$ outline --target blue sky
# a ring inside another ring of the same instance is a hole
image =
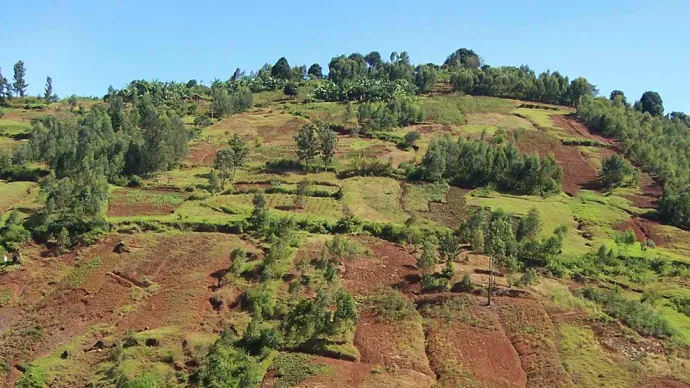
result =
[[[661,93],[667,111],[676,110],[690,112],[690,22],[690,0],[643,1],[580,0],[571,2],[539,1],[386,1],[300,2],[265,0],[260,2],[206,1],[64,1],[10,1],[0,6],[4,16],[0,28],[0,65],[4,76],[11,79],[13,63],[20,59],[25,62],[30,95],[42,92],[46,75],[52,76],[57,94],[104,95],[108,86],[121,87],[134,78],[186,81],[192,77],[209,83],[213,78],[228,79],[237,66],[248,71],[286,55],[291,65],[318,62],[326,69],[330,58],[341,53],[380,51],[385,58],[392,51],[408,51],[413,63],[442,62],[449,53],[460,47],[474,48],[491,66],[529,64],[535,70],[558,70],[571,77],[585,76],[606,95],[613,89],[622,89],[630,100],[638,99],[646,89]]]

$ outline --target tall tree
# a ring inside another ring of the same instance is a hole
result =
[[[232,102],[228,93],[224,88],[219,88],[214,91],[212,97],[211,116],[220,118],[230,113],[232,109]]]
[[[610,94],[609,100],[614,101],[620,96],[620,98],[621,102],[625,105],[627,105],[627,99],[623,91],[619,90],[613,90]]]
[[[271,69],[271,76],[275,78],[286,80],[290,78],[290,65],[285,57],[281,57]]]
[[[370,68],[375,68],[379,66],[383,63],[381,55],[378,51],[372,51],[364,57],[365,60],[367,64]]]
[[[430,90],[436,83],[437,77],[437,73],[435,68],[429,65],[419,65],[415,70],[415,83],[418,88],[419,93],[424,93]]]
[[[17,94],[21,97],[25,97],[26,91],[28,84],[26,84],[25,78],[26,72],[23,61],[19,60],[14,66],[14,79],[13,88]]]
[[[323,78],[322,68],[320,64],[316,63],[313,63],[309,68],[307,74],[313,78],[314,79],[319,79]]]
[[[214,162],[214,168],[218,171],[218,175],[220,179],[220,184],[221,190],[225,190],[225,185],[226,181],[230,178],[234,169],[234,151],[228,147],[224,148],[217,152],[215,161]]]
[[[321,157],[324,163],[324,168],[328,169],[327,168],[330,164],[335,153],[338,141],[338,138],[336,133],[325,125],[321,125],[318,132],[320,143],[319,141]]]
[[[300,128],[297,135],[294,137],[297,147],[296,152],[299,160],[305,163],[308,172],[313,159],[319,154],[319,142],[317,136],[317,129],[315,125],[310,123],[307,123]]]
[[[7,79],[3,77],[1,67],[0,70],[0,105],[1,105],[5,104],[8,97],[9,97],[8,93],[10,89]]]
[[[232,81],[236,81],[242,78],[244,74],[240,68],[236,68],[236,69],[231,78]]]
[[[237,168],[245,165],[246,158],[249,152],[249,148],[246,142],[242,137],[235,133],[229,142],[229,145],[233,152],[233,169],[231,179],[234,179],[236,172]]]
[[[52,81],[52,79],[49,75],[46,79],[46,84],[44,92],[44,99],[46,103],[46,104],[50,104],[54,99]]]
[[[653,116],[659,116],[663,115],[664,108],[663,105],[663,101],[658,93],[652,91],[644,92],[637,106],[638,110],[649,113]]]

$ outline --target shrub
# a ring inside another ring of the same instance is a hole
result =
[[[403,320],[408,318],[416,313],[414,303],[399,292],[394,290],[392,290],[382,294],[382,295],[374,297],[374,302],[377,316],[386,320]]]
[[[618,292],[589,287],[581,290],[580,294],[586,298],[594,301],[601,305],[604,312],[614,317],[618,318],[637,332],[644,335],[650,335],[658,337],[669,337],[673,335],[673,331],[668,322],[663,317],[659,315],[649,303],[642,302],[624,297]]]

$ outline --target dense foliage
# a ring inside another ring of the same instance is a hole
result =
[[[690,128],[679,118],[671,118],[660,116],[654,116],[647,112],[643,112],[624,103],[621,95],[616,95],[613,99],[585,97],[581,100],[577,114],[590,128],[605,135],[617,138],[621,143],[624,154],[644,170],[652,173],[664,186],[664,193],[658,204],[658,212],[664,220],[678,226],[690,229]]]
[[[571,81],[557,72],[544,72],[538,75],[527,66],[515,67],[496,67],[484,66],[480,69],[466,68],[461,69],[451,75],[451,83],[455,91],[467,94],[528,100],[546,103],[577,106],[580,97],[593,95],[597,94],[597,89],[584,78],[580,77]]]
[[[424,179],[432,181],[447,180],[452,183],[472,187],[479,187],[492,184],[500,190],[509,191],[525,194],[545,195],[560,192],[563,178],[563,170],[552,155],[542,158],[537,155],[521,155],[515,145],[492,144],[480,140],[459,138],[456,142],[447,136],[446,138],[433,140],[423,158],[418,174]]]

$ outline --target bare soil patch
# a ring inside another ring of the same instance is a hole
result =
[[[612,147],[618,147],[613,140],[593,133],[580,121],[571,115],[562,115],[558,114],[551,117],[554,124],[560,128],[565,130],[566,132],[574,137],[580,137],[598,141]]]
[[[503,331],[493,308],[482,306],[483,300],[470,297],[472,305],[466,306],[463,312],[452,311],[453,317],[425,316],[427,323],[426,333],[427,337],[427,351],[432,368],[437,375],[440,387],[470,386],[475,387],[525,387],[527,379],[517,352]]]
[[[178,193],[164,190],[136,190],[125,188],[121,188],[113,192],[110,197],[107,216],[112,217],[124,217],[146,215],[165,215],[173,213],[179,205],[171,202],[167,202],[160,200],[156,201],[155,196],[178,196]],[[136,201],[127,195],[136,192],[140,192],[143,194]],[[182,198],[181,193],[179,197],[181,204]]]
[[[417,371],[432,377],[436,376],[429,366],[429,361],[425,352],[425,337],[421,324],[412,320],[394,321],[384,321],[377,319],[371,311],[365,311],[360,315],[360,319],[355,336],[354,343],[360,352],[360,362],[381,366],[387,369],[408,369]]]
[[[531,154],[536,153],[543,157],[549,154],[553,154],[558,162],[563,168],[564,172],[563,187],[563,191],[571,195],[575,194],[582,188],[596,189],[600,186],[597,181],[598,171],[588,163],[582,155],[579,149],[575,146],[566,146],[556,139],[541,131],[527,131],[519,136],[518,146],[522,154]]]
[[[367,364],[344,361],[321,357],[317,357],[312,363],[325,366],[327,371],[316,376],[309,377],[299,385],[300,387],[321,388],[325,387],[360,388],[386,388],[390,387],[413,388],[431,388],[435,382],[433,378],[418,372],[404,369],[398,370],[387,370],[378,366]],[[264,383],[263,387],[268,387]]]
[[[361,236],[356,239],[366,246],[373,253],[369,256],[341,260],[344,266],[343,285],[347,290],[360,295],[374,295],[380,287],[396,287],[402,292],[410,294],[416,292],[420,289],[420,273],[416,266],[416,258],[409,253],[401,246],[367,236]]]
[[[530,298],[503,298],[495,298],[495,303],[500,321],[507,335],[519,355],[523,369],[527,377],[527,387],[575,387],[574,383],[563,367],[558,350],[554,344],[555,334],[554,328],[550,318],[543,306],[538,300]]]

